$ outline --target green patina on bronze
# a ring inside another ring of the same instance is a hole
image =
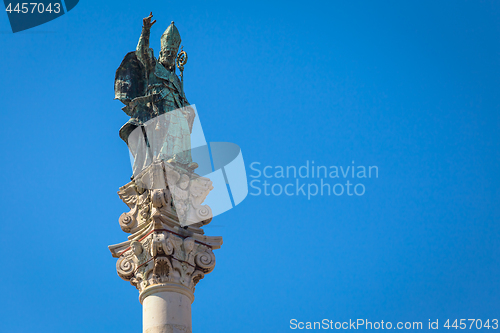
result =
[[[175,71],[176,61],[182,72],[187,56],[183,51],[177,56],[181,40],[180,34],[172,21],[161,37],[161,49],[158,60],[154,57],[154,50],[149,47],[150,28],[156,21],[151,22],[152,14],[151,14],[143,20],[142,32],[136,50],[127,54],[116,72],[115,79],[115,97],[126,105],[121,109],[132,118],[118,131],[121,138],[128,144],[130,134],[138,127],[142,126],[148,121],[166,113],[189,105],[183,91],[183,86]],[[173,113],[168,119],[168,137],[165,137],[165,142],[172,142],[171,154],[180,164],[188,164],[192,162],[190,152],[186,152],[190,147],[190,134],[194,118],[194,112],[188,110],[183,112],[183,116],[179,116],[179,112]]]

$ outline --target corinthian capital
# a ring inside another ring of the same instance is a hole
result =
[[[119,259],[116,264],[118,275],[123,279],[129,281],[141,292],[148,286],[165,283],[173,283],[182,285],[188,288],[193,292],[198,281],[213,270],[215,265],[215,256],[212,251],[215,248],[219,248],[222,243],[221,237],[210,237],[198,235],[179,234],[167,229],[156,229],[149,232],[139,240],[133,240],[110,247],[112,254]]]

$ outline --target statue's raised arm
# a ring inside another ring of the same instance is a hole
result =
[[[123,110],[128,116],[133,116],[133,108],[128,107],[131,101],[138,97],[145,96],[147,91],[149,73],[153,71],[155,63],[153,50],[149,48],[150,28],[157,20],[151,21],[153,16],[151,11],[149,16],[144,18],[142,30],[136,50],[128,53],[123,60],[115,75],[115,97],[127,105]]]
[[[141,35],[136,49],[136,53],[137,57],[148,70],[152,65],[153,59],[153,55],[149,48],[150,30],[152,26],[157,20],[151,21],[153,16],[151,11],[149,16],[143,19],[143,25]]]

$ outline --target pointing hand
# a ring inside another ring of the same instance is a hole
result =
[[[152,12],[149,13],[151,14],[147,17],[143,19],[143,26],[148,29],[152,27],[151,26],[157,21],[155,20],[151,22],[151,18],[153,17]]]

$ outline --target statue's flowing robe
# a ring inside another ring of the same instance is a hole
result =
[[[180,164],[187,165],[192,162],[190,149],[191,149],[190,135],[195,115],[193,108],[185,107],[189,105],[181,87],[181,83],[174,71],[169,71],[155,59],[152,48],[143,53],[139,50],[127,54],[116,72],[115,81],[115,97],[127,105],[121,109],[132,118],[120,129],[120,136],[128,145],[134,157],[134,175],[153,161],[159,159],[167,161],[171,159]],[[140,147],[144,147],[144,140],[147,141],[148,152],[140,151]],[[138,140],[143,142],[131,142]]]

